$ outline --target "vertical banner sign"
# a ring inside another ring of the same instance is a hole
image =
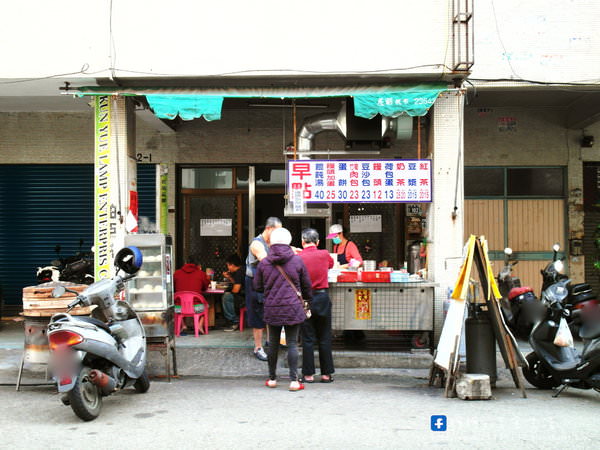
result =
[[[382,203],[398,202],[415,203],[432,201],[431,160],[298,160],[288,161],[287,173],[288,191],[302,190],[302,197],[305,202]]]
[[[126,219],[126,228],[127,232],[132,233],[136,233],[139,231],[138,224],[138,192],[130,189],[129,194],[129,210]]]
[[[355,289],[355,320],[371,320],[372,311],[371,298],[371,289]]]
[[[298,189],[291,191],[291,199],[293,207],[293,214],[302,214],[306,213],[306,203],[303,199],[303,194],[301,189]]]
[[[160,233],[164,234],[168,234],[168,166],[165,164],[160,164],[160,215],[159,213],[160,221]]]
[[[110,277],[111,263],[110,265],[111,255],[110,206],[110,179],[111,147],[110,101],[108,96],[96,96],[95,101],[95,176],[94,180],[95,192],[94,219],[94,237],[95,257],[94,276],[96,281]]]

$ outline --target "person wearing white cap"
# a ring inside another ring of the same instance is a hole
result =
[[[253,287],[258,292],[264,292],[264,320],[268,327],[269,335],[269,348],[268,355],[269,379],[264,383],[268,387],[273,388],[277,386],[277,363],[281,329],[285,330],[288,352],[287,357],[290,381],[289,391],[301,391],[305,387],[298,379],[297,369],[298,359],[297,340],[301,325],[306,319],[306,314],[303,306],[304,302],[298,296],[300,292],[303,299],[312,299],[312,287],[309,273],[302,259],[294,253],[290,245],[292,237],[289,231],[284,228],[277,228],[271,233],[269,255],[260,261],[254,278]]]
[[[337,258],[341,268],[358,267],[363,264],[363,260],[358,249],[357,245],[346,237],[344,229],[341,224],[333,224],[330,228],[326,239],[332,239],[334,245],[333,248],[333,252],[337,254]]]

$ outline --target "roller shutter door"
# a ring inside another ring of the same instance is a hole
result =
[[[72,255],[80,249],[80,241],[82,250],[87,251],[93,244],[93,165],[0,165],[0,283],[6,314],[13,314],[22,309],[22,287],[36,284],[36,267],[48,265],[56,258],[55,245],[61,245],[61,256],[66,257]]]
[[[0,165],[0,293],[5,306],[5,314],[14,314],[22,309],[22,288],[36,284],[36,267],[48,265],[57,257],[55,247],[60,244],[62,257],[68,257],[80,250],[87,251],[93,246],[93,165]],[[138,165],[139,214],[155,222],[156,164]]]
[[[139,218],[146,217],[151,223],[156,224],[156,164],[137,164],[137,171],[138,195],[138,201],[139,209],[138,214]]]

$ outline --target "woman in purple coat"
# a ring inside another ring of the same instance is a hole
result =
[[[308,299],[312,297],[311,281],[307,270],[301,258],[295,254],[290,246],[291,240],[291,233],[285,227],[273,230],[270,239],[270,247],[269,256],[265,258],[259,263],[254,280],[254,289],[258,292],[264,292],[264,322],[268,325],[269,337],[269,350],[268,355],[269,377],[265,384],[273,388],[277,386],[276,373],[280,336],[282,327],[284,328],[288,347],[288,363],[291,383],[289,387],[289,391],[297,391],[303,389],[304,385],[299,382],[297,374],[298,354],[297,341],[300,327],[306,318],[303,305],[297,295],[296,290],[302,293],[303,298]],[[293,288],[280,271],[278,266],[284,271],[296,288]]]

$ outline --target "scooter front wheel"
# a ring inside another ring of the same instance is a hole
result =
[[[102,397],[99,387],[93,384],[89,376],[91,368],[84,366],[80,372],[76,383],[68,395],[70,405],[76,415],[81,419],[85,421],[90,421],[95,419],[99,416],[102,406]]]
[[[536,353],[532,352],[526,356],[529,367],[523,367],[523,374],[527,381],[538,389],[551,389],[559,386],[560,383],[553,379],[552,375],[544,365]]]

